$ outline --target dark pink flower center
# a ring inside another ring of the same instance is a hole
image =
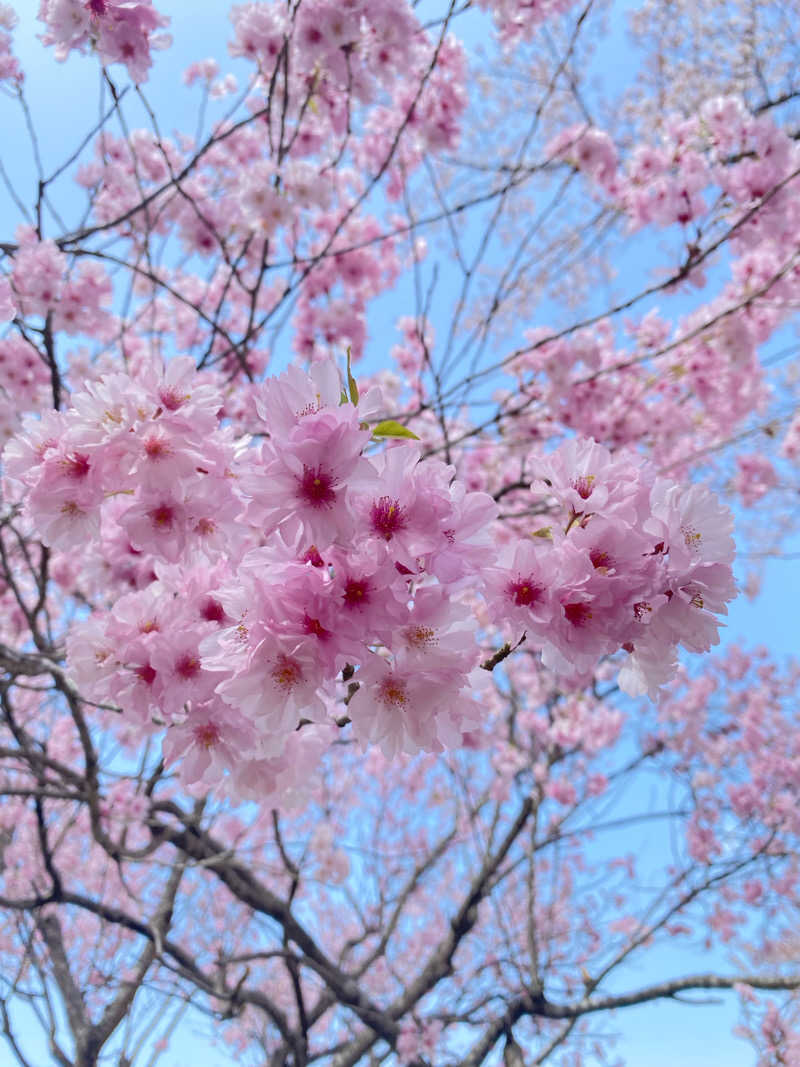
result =
[[[315,567],[324,567],[324,561],[321,555],[315,545],[312,545],[304,554],[301,558],[302,562],[309,563]]]
[[[213,520],[206,518],[200,518],[195,525],[195,532],[202,537],[206,537],[211,535],[216,532],[217,527]]]
[[[316,508],[327,507],[335,501],[335,480],[332,474],[321,466],[315,467],[304,466],[302,478],[299,479],[300,494],[307,503]]]
[[[368,603],[370,598],[370,587],[367,579],[348,579],[344,586],[343,598],[347,607],[360,607]]]
[[[73,479],[77,480],[82,479],[87,476],[90,468],[89,456],[81,453],[75,453],[63,460],[63,466],[68,476]]]
[[[148,459],[155,460],[161,459],[168,455],[170,451],[166,441],[155,435],[151,435],[144,439],[144,451]]]
[[[398,500],[385,496],[373,502],[371,512],[371,524],[373,531],[387,541],[391,540],[394,535],[406,527],[408,522],[406,510],[400,505]]]
[[[225,613],[221,603],[213,598],[209,597],[203,603],[200,610],[201,617],[205,620],[221,623],[225,617]]]
[[[613,567],[613,562],[611,557],[608,553],[595,546],[590,553],[590,559],[594,568],[601,571],[606,572]]]
[[[152,685],[156,677],[156,672],[154,668],[148,664],[145,664],[138,667],[134,668],[134,673],[148,686]]]
[[[200,662],[196,656],[186,653],[179,658],[175,665],[175,673],[184,679],[189,680],[195,677],[200,672]]]
[[[310,617],[307,612],[304,616],[303,625],[306,634],[313,635],[319,639],[325,641],[330,638],[331,634],[321,623],[318,619]]]
[[[592,492],[593,488],[593,483],[595,479],[595,475],[585,475],[574,478],[571,484],[572,488],[577,492],[580,497],[584,500],[588,499]]]
[[[175,516],[174,508],[167,504],[163,504],[149,511],[149,516],[154,527],[161,530],[167,530],[172,528],[174,522]]]
[[[531,607],[537,603],[543,594],[543,589],[535,583],[532,577],[525,578],[519,577],[508,584],[506,592],[509,597],[514,601],[515,605],[522,607]]]
[[[160,401],[166,409],[173,412],[179,409],[190,398],[190,394],[182,394],[174,387],[160,389],[159,394]]]
[[[220,742],[220,732],[218,726],[212,722],[208,722],[194,728],[193,734],[196,742],[204,748],[210,749]]]
[[[563,605],[564,614],[568,621],[575,627],[584,627],[592,617],[592,613],[589,604],[582,602],[576,602]]]

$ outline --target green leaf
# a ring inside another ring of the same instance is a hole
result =
[[[382,421],[373,427],[372,433],[374,438],[406,438],[419,440],[419,437],[406,427],[394,420],[389,419]]]
[[[350,399],[353,405],[357,406],[359,398],[359,393],[357,384],[351,372],[351,349],[349,345],[347,348],[347,377]]]

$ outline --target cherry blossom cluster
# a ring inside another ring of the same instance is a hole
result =
[[[555,434],[561,426],[616,448],[646,441],[656,462],[669,467],[682,464],[698,449],[729,438],[749,416],[765,412],[770,397],[758,353],[760,342],[783,321],[787,308],[770,304],[761,316],[763,325],[757,332],[753,329],[753,309],[723,317],[720,322],[701,332],[700,326],[714,316],[714,309],[703,308],[672,327],[655,309],[628,327],[630,340],[621,339],[610,319],[556,340],[549,340],[550,331],[542,327],[528,333],[531,349],[515,360],[514,367],[529,405],[517,421],[532,433]],[[720,303],[739,302],[735,285],[730,285]],[[506,405],[511,410],[519,406],[518,393],[510,393]]]
[[[31,226],[19,226],[16,233],[17,242],[9,282],[14,302],[22,316],[50,317],[51,328],[73,336],[82,334],[100,339],[108,338],[113,331],[115,320],[108,310],[112,294],[112,282],[103,264],[87,260],[71,266],[67,257],[52,240],[40,240]]]
[[[800,750],[795,721],[795,688],[800,678],[797,662],[780,668],[770,660],[768,650],[762,647],[749,651],[733,645],[724,658],[714,658],[700,677],[690,677],[681,670],[659,709],[663,727],[661,735],[668,749],[692,774],[694,810],[687,826],[687,849],[694,860],[709,866],[729,855],[735,838],[750,834],[758,847],[772,838],[772,854],[790,857],[781,877],[770,878],[772,892],[792,897],[800,885],[800,873],[789,842],[797,834],[800,824],[793,796],[800,765]],[[732,906],[759,902],[766,892],[766,884],[750,879],[729,902]],[[735,772],[721,789],[719,772],[722,768]],[[730,825],[729,814],[736,818]]]
[[[18,19],[16,14],[8,4],[2,3],[0,7],[0,82],[7,81],[19,85],[24,81],[24,74],[20,67],[18,59],[12,54],[12,41],[11,32],[16,27]]]
[[[662,149],[641,147],[634,154],[629,172],[632,188],[626,197],[626,209],[638,223],[654,222],[665,225],[675,221],[685,223],[706,213],[707,207],[702,190],[717,183],[733,204],[748,207],[779,186],[798,165],[797,147],[770,115],[751,115],[737,97],[716,97],[708,101],[694,118],[681,120],[675,117],[667,125]],[[758,221],[744,229],[751,232],[748,245],[768,235],[779,238],[791,206],[791,192],[779,190],[758,213]]]
[[[151,49],[165,47],[171,42],[168,37],[157,32],[169,24],[169,20],[154,8],[151,0],[40,0],[38,18],[47,27],[41,38],[45,45],[55,46],[56,59],[63,61],[72,50],[84,50],[88,47],[94,47],[103,65],[121,62],[125,65],[132,80],[137,83],[145,82],[152,64]]]
[[[492,14],[502,44],[509,49],[523,41],[530,40],[539,26],[545,21],[567,12],[574,4],[576,0],[499,0],[478,0],[478,6]]]
[[[463,48],[452,36],[438,41],[423,28],[408,3],[391,0],[350,0],[345,4],[321,0],[307,0],[293,12],[279,4],[247,3],[235,6],[231,13],[234,31],[230,54],[254,61],[260,74],[251,106],[262,106],[262,92],[273,94],[266,116],[274,142],[281,138],[288,122],[290,133],[279,156],[288,151],[296,158],[316,154],[333,141],[342,151],[353,131],[352,113],[355,105],[370,105],[360,136],[356,162],[372,171],[376,162],[386,158],[397,135],[405,127],[412,136],[401,149],[406,170],[418,165],[426,150],[455,147],[460,119],[466,105],[466,69]],[[286,77],[275,78],[282,63]],[[404,182],[397,175],[395,181],[398,192]]]
[[[737,455],[736,460],[737,469],[733,482],[733,487],[746,507],[751,507],[764,497],[769,491],[778,485],[778,474],[769,458],[759,453]]]
[[[580,125],[561,132],[548,147],[548,153],[575,166],[625,214],[631,227],[680,227],[681,255],[664,296],[681,286],[703,287],[709,265],[721,269],[688,229],[690,223],[715,233],[729,231],[730,259],[722,264],[723,284],[715,297],[671,323],[657,307],[626,325],[627,339],[614,317],[557,338],[540,326],[527,334],[530,345],[513,363],[527,401],[516,420],[521,430],[555,433],[560,426],[615,447],[647,441],[655,461],[679,469],[696,451],[712,450],[767,411],[771,400],[759,351],[793,315],[800,295],[800,267],[796,252],[800,226],[796,206],[800,150],[769,114],[751,115],[736,97],[711,98],[693,118],[667,117],[659,145],[639,144],[623,162],[606,132]],[[759,461],[745,461],[733,483],[749,507],[758,499],[747,485],[774,486],[777,477]],[[791,426],[783,450],[790,457],[794,440]],[[516,393],[509,393],[508,409],[520,407]],[[757,464],[765,480],[754,478]]]
[[[74,396],[72,409],[31,419],[5,453],[6,473],[26,486],[27,513],[40,537],[58,549],[111,542],[103,527],[116,526],[125,553],[147,555],[153,581],[74,630],[69,642],[72,667],[95,701],[116,703],[143,728],[151,719],[177,727],[170,744],[198,746],[229,766],[239,757],[240,786],[304,765],[293,749],[311,745],[320,730],[295,731],[301,718],[327,725],[339,674],[359,667],[348,710],[358,737],[392,752],[459,744],[462,730],[480,720],[468,678],[479,656],[474,619],[454,595],[484,561],[496,505],[486,495],[466,493],[443,462],[421,461],[418,445],[402,440],[376,454],[364,454],[371,437],[405,433],[391,422],[367,428],[379,396],[358,397],[351,378],[346,404],[335,367],[319,364],[312,378],[295,369],[259,388],[255,405],[265,438],[257,448],[245,448],[218,419],[223,397],[187,358],[175,358],[161,371],[145,362],[136,380],[121,374],[105,376]]]
[[[104,133],[95,143],[95,158],[78,169],[78,182],[92,193],[95,220],[104,225],[135,210],[143,188],[154,198],[151,212],[138,214],[136,220],[162,236],[176,236],[186,252],[209,262],[224,249],[240,258],[236,271],[220,263],[209,278],[184,269],[161,269],[154,280],[170,290],[154,304],[160,313],[151,319],[161,335],[173,334],[177,347],[187,349],[205,344],[210,323],[219,323],[212,342],[215,358],[234,371],[230,338],[251,330],[253,309],[268,319],[287,297],[283,273],[258,286],[259,273],[287,266],[295,256],[308,262],[294,317],[294,348],[303,357],[350,347],[354,361],[362,355],[366,336],[366,308],[369,301],[392,285],[402,268],[397,239],[381,236],[386,227],[373,215],[353,209],[352,177],[327,169],[321,161],[288,157],[279,169],[268,157],[269,148],[259,128],[247,126],[232,133],[203,156],[204,169],[182,182],[183,195],[176,195],[168,178],[186,166],[191,153],[168,140],[159,140],[149,131],[134,130],[126,140]],[[251,370],[261,370],[267,353],[251,344],[246,359]],[[139,246],[126,221],[120,224],[119,235]]]
[[[467,73],[463,47],[448,34],[436,39],[405,5],[304,3],[294,14],[277,4],[251,3],[234,7],[231,53],[255,63],[247,106],[253,118],[245,122],[221,121],[200,151],[188,136],[176,142],[136,128],[123,138],[103,131],[95,141],[95,158],[79,166],[77,179],[91,197],[91,222],[111,229],[138,252],[151,236],[177,236],[187,254],[206,260],[223,255],[212,275],[160,268],[153,279],[175,298],[158,298],[152,323],[163,336],[174,331],[178,349],[204,344],[212,322],[212,358],[234,371],[231,338],[248,333],[247,369],[259,371],[267,356],[255,344],[260,325],[278,312],[288,293],[281,272],[299,259],[304,265],[294,319],[294,346],[299,356],[315,358],[350,347],[354,361],[364,352],[367,302],[393,284],[403,266],[395,238],[381,236],[394,228],[361,208],[370,189],[384,175],[389,196],[398,198],[427,151],[455,148],[467,99]],[[47,294],[62,296],[55,277],[63,271],[43,241],[37,255],[52,262],[49,286],[42,265],[35,275]],[[213,79],[219,70],[215,60],[193,64],[184,77],[187,84]],[[150,206],[137,212],[144,192]],[[172,176],[185,174],[176,192]],[[288,66],[278,78],[278,65]]]
[[[776,1067],[782,1063],[792,1063],[800,1057],[800,1028],[798,1024],[796,1006],[791,1002],[780,1005],[770,998],[761,1013],[758,1025],[737,1027],[737,1034],[749,1039],[759,1051],[756,1067]],[[737,990],[745,1003],[750,1004],[758,999],[755,994],[749,987],[743,987]]]
[[[638,144],[622,167],[614,143],[606,132],[587,125],[566,128],[548,144],[547,155],[568,161],[618,201],[634,226],[686,224],[709,213],[710,208],[703,191],[718,185],[732,205],[749,207],[777,188],[796,170],[800,156],[797,147],[770,114],[752,115],[738,97],[711,97],[694,117],[686,118],[676,114],[666,117],[660,145]],[[769,235],[778,239],[792,210],[792,193],[779,189],[744,232],[750,234],[749,245]]]
[[[332,361],[315,364],[310,375],[294,367],[254,389],[259,444],[249,447],[221,417],[224,399],[211,375],[197,373],[189,357],[176,357],[164,366],[144,359],[135,375],[104,375],[73,396],[71,409],[30,418],[5,451],[6,474],[24,487],[26,514],[36,534],[57,550],[94,545],[143,558],[139,588],[70,631],[70,666],[83,691],[98,703],[119,705],[135,729],[169,726],[168,753],[186,755],[185,774],[209,783],[231,769],[238,793],[291,791],[312,750],[323,748],[344,711],[362,745],[378,745],[387,754],[457,747],[482,718],[476,692],[481,632],[473,598],[483,592],[491,619],[517,642],[524,636],[565,684],[584,685],[602,658],[623,648],[631,655],[619,679],[630,692],[655,693],[674,671],[676,645],[703,652],[717,639],[717,618],[732,595],[730,518],[705,489],[682,489],[630,454],[613,455],[592,441],[570,441],[554,453],[537,457],[532,500],[544,498],[549,523],[510,539],[495,522],[498,507],[486,493],[469,492],[444,462],[422,455],[409,430],[380,416],[383,401],[375,388],[361,396],[350,372],[344,382]],[[374,452],[374,438],[391,442]]]
[[[782,454],[792,460],[797,460],[800,456],[800,412],[794,416],[789,425],[781,446]]]
[[[36,349],[22,338],[12,335],[0,341],[0,440],[4,443],[20,429],[20,413],[41,410],[51,401],[50,374]]]
[[[569,127],[561,131],[546,147],[546,154],[551,158],[561,158],[589,177],[610,195],[614,195],[620,187],[617,174],[618,156],[616,148],[612,140],[606,132],[584,124]]]
[[[126,374],[112,374],[88,386],[73,398],[73,407],[67,412],[48,411],[42,418],[27,417],[27,432],[8,445],[6,472],[20,478],[30,490],[28,505],[45,542],[68,549],[83,545],[99,535],[102,510],[110,498],[121,497],[130,501],[119,520],[135,549],[155,552],[160,558],[173,561],[197,546],[213,556],[221,550],[226,534],[218,517],[237,511],[228,473],[235,452],[230,433],[218,427],[217,412],[220,402],[216,388],[197,380],[193,360],[184,357],[173,360],[162,373],[154,364],[145,365],[136,383]]]
[[[487,570],[488,607],[497,623],[524,631],[542,651],[543,663],[560,677],[585,685],[600,659],[622,648],[631,654],[620,673],[620,685],[631,694],[648,692],[652,697],[675,671],[677,646],[704,652],[717,642],[718,615],[726,613],[726,604],[736,593],[730,564],[733,560],[732,517],[711,492],[700,486],[685,488],[656,474],[652,467],[630,452],[612,453],[592,440],[570,440],[553,453],[533,458],[534,477],[533,494],[555,503],[526,538],[504,545],[501,566]]]

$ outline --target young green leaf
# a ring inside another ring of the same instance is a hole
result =
[[[406,427],[394,420],[389,419],[382,421],[373,427],[372,433],[374,438],[406,438],[419,440],[419,437]]]
[[[347,348],[347,377],[350,400],[354,406],[357,406],[359,398],[359,393],[357,384],[351,372],[351,349],[349,345]]]

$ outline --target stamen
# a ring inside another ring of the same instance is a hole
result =
[[[408,520],[406,511],[397,500],[384,495],[373,503],[371,511],[371,526],[376,533],[388,542],[394,535],[402,530],[407,526]]]
[[[589,605],[582,602],[577,602],[563,605],[564,613],[568,621],[575,627],[584,627],[592,617],[592,613]]]
[[[303,673],[300,664],[295,660],[284,654],[280,654],[277,659],[275,665],[270,673],[273,680],[279,687],[289,692],[299,683],[303,680]]]
[[[595,475],[579,476],[572,480],[571,486],[583,500],[588,499],[593,490],[593,483],[595,480]]]
[[[317,508],[327,507],[336,500],[335,488],[336,483],[332,474],[321,466],[315,467],[304,466],[302,478],[298,479],[300,494],[312,507]]]
[[[525,607],[531,607],[537,603],[541,598],[544,591],[540,586],[536,584],[532,577],[525,578],[519,577],[508,584],[506,591],[507,595],[513,600],[516,606]]]
[[[405,682],[392,675],[390,675],[381,681],[379,688],[379,697],[384,704],[393,708],[401,708],[408,703],[407,689]]]

